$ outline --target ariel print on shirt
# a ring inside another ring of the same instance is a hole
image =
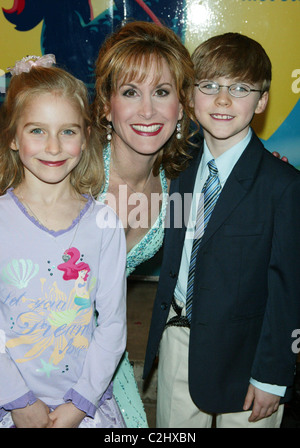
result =
[[[90,307],[90,290],[87,290],[87,282],[88,276],[90,269],[89,265],[83,262],[77,263],[80,258],[80,253],[77,248],[72,247],[65,251],[63,257],[64,263],[57,266],[57,269],[64,271],[63,278],[65,280],[75,280],[75,285],[76,295],[74,301],[76,305],[80,306],[79,311]]]
[[[46,279],[41,277],[41,298],[24,298],[23,302],[27,310],[20,313],[16,318],[15,332],[21,335],[8,340],[6,344],[7,348],[12,348],[25,345],[29,348],[23,356],[16,360],[19,364],[28,361],[43,355],[44,351],[53,348],[48,361],[51,365],[56,365],[64,358],[66,354],[88,349],[89,340],[87,336],[91,334],[94,314],[91,304],[90,293],[95,285],[96,279],[92,278],[88,286],[88,281],[90,269],[89,264],[82,262],[77,263],[80,257],[80,252],[75,248],[70,248],[66,253],[65,262],[57,266],[58,271],[63,271],[63,280],[75,283],[68,295],[59,288],[55,280],[50,289],[46,288]]]

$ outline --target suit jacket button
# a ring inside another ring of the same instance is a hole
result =
[[[166,302],[163,302],[161,305],[161,309],[164,310],[166,310],[168,306]]]
[[[170,276],[170,277],[174,279],[175,278],[177,277],[177,273],[175,273],[172,271],[171,270],[169,274]]]

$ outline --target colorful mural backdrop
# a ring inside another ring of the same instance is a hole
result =
[[[290,163],[300,169],[300,133],[299,129],[300,117],[300,27],[300,0],[103,0],[0,0],[0,40],[1,44],[0,65],[0,91],[4,96],[6,84],[9,80],[4,74],[7,68],[26,55],[34,54],[55,53],[58,63],[83,80],[92,90],[94,62],[100,46],[106,36],[127,19],[154,21],[171,27],[181,38],[191,53],[197,45],[211,36],[229,31],[240,32],[258,40],[265,48],[273,63],[273,79],[267,113],[254,119],[253,124],[254,128],[269,150],[276,150],[289,158]]]
[[[1,0],[0,5],[0,38],[1,44],[0,67],[0,75],[17,60],[29,54],[55,53],[58,63],[92,86],[94,62],[99,48],[106,36],[127,19],[146,20],[165,24],[173,29],[181,38],[187,48],[191,51],[202,41],[216,34],[232,31],[244,33],[258,40],[265,48],[273,62],[273,81],[268,109],[263,121],[254,120],[253,125],[261,138],[269,149],[278,150],[289,157],[291,163],[300,168],[300,134],[299,130],[300,112],[300,27],[300,0],[114,0]],[[2,78],[0,85],[0,91],[5,91],[5,84]]]

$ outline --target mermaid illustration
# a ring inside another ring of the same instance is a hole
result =
[[[25,32],[31,30],[41,22],[43,23],[40,38],[42,54],[54,53],[56,57],[57,64],[64,67],[78,78],[85,82],[93,96],[95,62],[100,48],[106,37],[119,27],[126,19],[130,18],[163,24],[173,29],[184,42],[185,37],[186,9],[184,0],[173,3],[168,0],[115,0],[111,2],[98,2],[103,4],[104,10],[99,14],[95,11],[91,0],[53,0],[49,1],[33,0],[11,0],[11,7],[2,8],[5,19],[15,25],[15,29],[19,32]]]
[[[90,291],[94,285],[94,281],[92,278],[92,284],[88,290],[87,285],[87,280],[89,275],[90,269],[89,265],[87,263],[80,261],[82,262],[77,263],[80,258],[80,253],[78,249],[73,246],[65,251],[62,257],[65,262],[57,266],[57,270],[58,269],[64,272],[63,277],[64,280],[75,280],[75,284],[74,286],[75,292],[74,303],[80,307],[77,312],[88,308],[91,306],[90,295]]]
[[[63,279],[67,281],[71,280],[75,281],[74,286],[68,297],[63,294],[58,287],[57,283],[54,282],[50,292],[47,296],[47,302],[52,303],[46,309],[43,301],[36,305],[34,314],[31,309],[27,312],[24,312],[18,316],[18,320],[22,325],[23,331],[15,337],[6,342],[7,348],[13,348],[26,343],[30,348],[24,355],[16,360],[17,363],[22,363],[41,356],[44,351],[54,344],[54,348],[49,358],[49,362],[48,366],[57,366],[63,359],[70,350],[80,350],[87,349],[89,344],[88,340],[85,334],[91,326],[91,321],[94,311],[91,305],[90,293],[96,284],[96,279],[92,277],[88,288],[88,278],[91,270],[88,264],[80,261],[80,253],[78,249],[72,247],[64,253],[63,257],[64,263],[57,266],[58,270],[63,271]],[[0,352],[3,345],[3,336],[0,329]]]

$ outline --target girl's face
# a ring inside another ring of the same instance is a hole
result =
[[[11,149],[19,151],[20,158],[24,166],[25,180],[27,181],[34,178],[45,183],[55,184],[67,179],[71,172],[79,162],[81,157],[81,152],[84,148],[85,142],[84,125],[84,121],[79,110],[67,99],[60,95],[49,93],[45,93],[38,96],[37,95],[29,99],[18,121],[17,126],[16,135],[11,145]]]
[[[162,74],[159,80],[154,83],[156,72],[156,64],[152,63],[148,70],[148,75],[142,83],[134,79],[125,84],[120,82],[117,87],[117,91],[112,95],[110,105],[110,111],[107,115],[107,119],[112,122],[114,131],[112,144],[117,148],[128,151],[134,151],[139,154],[152,155],[162,148],[174,132],[178,121],[182,118],[182,107],[179,101],[176,90],[175,83],[167,64],[164,59],[162,62]]]

